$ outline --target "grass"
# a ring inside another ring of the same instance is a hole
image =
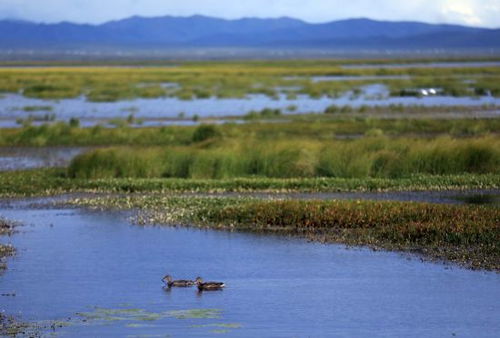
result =
[[[280,109],[274,109],[266,108],[260,111],[251,111],[244,116],[245,121],[246,120],[267,119],[274,118],[278,117],[282,115],[282,113]],[[292,110],[292,111],[297,109],[296,106],[290,106],[288,110]]]
[[[372,191],[435,191],[458,190],[487,189],[500,189],[500,174],[426,175],[414,175],[410,177],[393,179],[379,178],[293,178],[289,179],[257,177],[224,179],[197,179],[163,178],[143,179],[129,178],[85,179],[73,179],[65,177],[66,169],[36,169],[23,171],[7,172],[0,172],[0,196],[5,198],[35,196],[49,196],[67,193],[89,192],[94,193],[141,193],[154,192],[163,193],[186,192],[331,192]]]
[[[447,137],[424,139],[418,138],[391,138],[380,136],[380,131],[372,130],[367,137],[355,140],[316,141],[310,140],[282,140],[236,139],[235,141],[222,139],[213,126],[201,126],[193,136],[194,145],[181,147],[115,148],[99,149],[77,156],[71,163],[68,170],[69,177],[93,179],[104,178],[159,178],[163,177],[205,179],[217,179],[247,177],[299,178],[316,177],[361,178],[369,177],[392,178],[407,177],[417,174],[441,175],[472,174],[498,174],[500,166],[500,138],[491,136],[468,139],[459,139]]]
[[[302,236],[315,241],[360,245],[391,250],[419,253],[428,258],[449,261],[473,268],[479,268],[500,271],[500,264],[500,210],[496,208],[472,206],[456,206],[420,203],[397,202],[349,201],[261,200],[249,198],[215,198],[147,196],[81,198],[70,201],[74,205],[105,209],[115,208],[141,210],[136,219],[139,224],[165,224],[169,225],[184,224],[218,229],[273,233]]]
[[[386,136],[421,136],[425,137],[441,135],[466,136],[479,136],[500,131],[500,119],[415,119],[410,116],[420,109],[411,106],[407,112],[408,118],[395,117],[390,119],[384,119],[365,117],[344,117],[330,116],[335,114],[292,116],[275,116],[286,118],[285,122],[235,124],[229,123],[215,127],[215,132],[226,140],[230,139],[239,140],[252,138],[264,140],[286,140],[293,139],[326,140],[344,136],[351,136],[358,137],[374,129],[380,129]],[[179,126],[130,128],[129,124],[140,123],[132,113],[127,119],[114,121],[120,127],[114,128],[106,128],[99,126],[88,128],[79,128],[79,121],[75,119],[69,122],[58,122],[48,125],[34,126],[28,125],[23,128],[5,129],[0,129],[0,146],[97,146],[120,145],[141,145],[145,146],[188,145],[194,142],[193,135],[198,132],[199,126]],[[372,111],[397,111],[399,107],[391,107],[386,109],[373,107]],[[455,108],[455,112],[460,110]]]
[[[317,65],[318,63],[324,66],[361,65],[382,65],[398,63],[399,64],[430,63],[453,62],[496,62],[500,61],[499,57],[491,56],[433,56],[431,57],[394,58],[370,59],[338,59],[284,60],[246,61],[256,65],[263,65],[286,64],[290,66],[298,64],[304,64]],[[160,67],[177,67],[182,64],[191,65],[205,64],[205,61],[188,61],[153,59],[155,60],[135,59],[110,59],[97,61],[89,60],[17,60],[1,61],[0,65],[5,67],[48,66],[46,67],[63,66],[99,66],[104,67],[115,66],[133,66],[150,67],[155,66]],[[233,63],[240,64],[240,61],[226,61],[222,63]]]
[[[51,106],[24,106],[22,109],[23,111],[28,112],[45,111],[52,111],[53,109],[53,107]]]

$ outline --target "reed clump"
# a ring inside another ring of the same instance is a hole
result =
[[[251,139],[246,141],[226,139],[218,134],[210,132],[196,143],[189,146],[167,147],[113,148],[94,150],[74,158],[68,170],[68,176],[76,178],[114,178],[124,177],[147,178],[159,177],[208,178],[264,177],[279,178],[308,178],[315,177],[364,178],[368,177],[391,178],[409,177],[416,174],[449,175],[470,173],[475,174],[498,174],[500,169],[500,140],[493,136],[469,139],[457,139],[449,137],[441,137],[433,139],[423,139],[403,138],[393,139],[383,136],[370,136],[355,140],[320,141],[316,140],[259,140]]]

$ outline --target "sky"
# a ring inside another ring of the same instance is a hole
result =
[[[310,22],[326,22],[340,19],[364,17],[383,20],[407,20],[434,23],[451,23],[496,28],[500,28],[500,0],[0,0],[0,18],[21,19],[38,22],[55,22],[66,21],[95,24],[137,15],[150,17],[167,15],[186,16],[197,14],[232,19],[244,17],[261,17],[265,18],[287,16],[301,19]]]

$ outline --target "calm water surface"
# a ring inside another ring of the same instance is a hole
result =
[[[89,148],[79,147],[40,147],[36,148],[28,147],[0,147],[0,171],[15,170],[52,167],[62,167],[67,166],[74,157],[90,149]]]
[[[26,226],[20,228],[21,232],[8,239],[0,238],[2,242],[11,241],[18,249],[18,255],[8,261],[9,269],[0,279],[0,293],[15,293],[16,297],[1,297],[0,308],[9,313],[20,314],[26,320],[65,320],[69,326],[56,330],[56,334],[75,336],[130,336],[141,335],[164,336],[216,336],[222,334],[232,337],[315,337],[328,336],[383,337],[451,337],[453,333],[460,337],[497,337],[500,330],[500,276],[494,273],[471,271],[439,264],[423,263],[415,258],[410,260],[396,253],[374,252],[363,249],[349,249],[336,245],[323,245],[281,237],[177,228],[135,226],[128,223],[126,214],[82,211],[78,209],[64,210],[26,209],[16,207],[0,210],[2,216],[22,221]],[[178,278],[193,278],[198,276],[227,282],[225,291],[199,294],[194,288],[162,290],[160,278],[167,272]],[[191,316],[189,312],[171,312],[196,309],[209,316]],[[95,315],[77,316],[78,312],[90,312]],[[114,315],[97,315],[108,311]],[[142,318],[132,313],[143,313]]]
[[[262,95],[250,95],[246,98],[235,98],[221,99],[215,98],[199,99],[187,101],[173,98],[139,99],[114,102],[89,102],[83,97],[71,99],[53,100],[46,100],[31,98],[27,98],[17,94],[8,94],[0,99],[0,126],[14,126],[17,118],[25,118],[31,115],[42,116],[47,112],[26,112],[22,108],[28,106],[50,106],[57,119],[68,120],[73,117],[85,120],[111,118],[126,118],[131,114],[129,109],[133,108],[135,117],[145,119],[177,118],[181,113],[186,117],[191,118],[195,116],[205,117],[243,116],[252,111],[259,111],[265,108],[280,109],[285,113],[292,113],[286,110],[291,105],[295,106],[293,113],[300,113],[322,112],[331,105],[358,107],[365,105],[372,106],[382,106],[397,105],[434,107],[439,106],[465,106],[500,105],[500,98],[487,96],[481,97],[463,97],[431,96],[422,98],[416,97],[388,97],[389,93],[385,86],[378,84],[363,87],[363,95],[357,96],[347,93],[337,98],[322,97],[317,99],[304,95],[298,95],[296,99],[288,99],[284,93],[276,99]],[[496,111],[492,115],[497,118],[500,112]],[[486,112],[486,116],[491,116],[492,112]]]

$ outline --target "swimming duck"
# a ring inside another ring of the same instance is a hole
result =
[[[163,277],[162,280],[169,288],[172,287],[187,287],[192,286],[196,283],[194,281],[190,280],[173,280],[171,276],[169,275],[167,275]]]
[[[202,278],[201,277],[197,277],[195,281],[199,291],[203,291],[220,290],[225,287],[225,284],[222,282],[203,282]]]

